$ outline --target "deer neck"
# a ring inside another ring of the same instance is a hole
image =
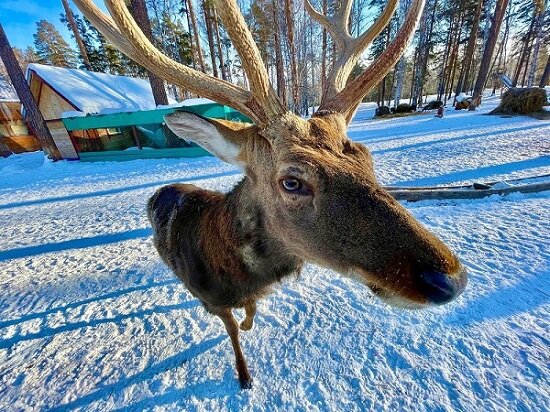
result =
[[[283,243],[271,236],[266,225],[264,212],[259,201],[254,196],[249,178],[245,177],[231,192],[227,194],[217,214],[218,221],[220,248],[223,243],[233,250],[231,254],[240,265],[242,270],[246,275],[247,281],[252,281],[261,287],[280,280],[284,277],[294,273],[299,273],[304,262],[286,249]]]

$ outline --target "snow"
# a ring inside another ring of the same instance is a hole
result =
[[[541,411],[550,409],[549,333],[550,329],[550,192],[487,198],[473,201],[428,201],[406,204],[415,216],[458,252],[470,274],[470,284],[462,296],[450,305],[423,311],[404,311],[385,306],[365,288],[327,269],[308,265],[299,279],[289,279],[259,304],[255,327],[240,336],[254,381],[251,391],[240,391],[234,370],[232,348],[221,322],[209,316],[161,262],[152,244],[144,209],[147,198],[163,183],[188,182],[210,189],[227,191],[242,177],[238,170],[213,158],[146,160],[117,163],[49,162],[39,152],[0,159],[0,218],[2,229],[0,257],[0,411],[39,410],[149,410],[164,411],[271,410],[502,411]],[[525,117],[506,118],[482,115],[497,104],[495,99],[484,102],[481,113],[447,111],[443,120],[430,114],[372,121],[373,105],[362,105],[350,128],[350,137],[371,147],[378,176],[383,183],[399,185],[454,184],[511,179],[550,173],[550,123]]]
[[[27,67],[27,78],[32,70],[36,73],[69,101],[76,106],[77,110],[86,114],[99,113],[103,114],[130,111],[146,110],[155,109],[155,103],[150,85],[147,80],[137,78],[73,69],[50,66],[33,63]],[[176,102],[169,98],[170,103]]]
[[[9,83],[7,78],[0,74],[0,101],[6,100],[8,101],[12,101],[17,100],[17,95],[13,86]]]
[[[156,107],[160,109],[167,108],[173,108],[191,106],[206,104],[218,104],[215,102],[207,98],[190,98],[182,101],[166,105],[160,105]]]

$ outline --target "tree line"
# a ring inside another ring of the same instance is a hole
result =
[[[499,76],[506,75],[515,86],[545,86],[550,75],[550,14],[545,8],[544,0],[427,0],[413,43],[395,67],[365,99],[383,105],[395,106],[404,102],[415,105],[424,104],[429,94],[446,103],[462,93],[473,96],[474,107],[478,105],[482,90],[488,86],[495,92],[500,86]],[[334,62],[335,47],[329,33],[308,17],[301,0],[240,0],[239,4],[259,49],[276,91],[296,113],[303,114],[319,103],[323,88],[325,75]],[[144,32],[157,47],[174,60],[228,81],[247,87],[247,80],[240,61],[210,0],[128,0],[129,9]],[[33,45],[24,50],[13,50],[23,68],[31,62],[86,69],[101,72],[150,78],[157,103],[166,104],[165,88],[178,100],[190,96],[188,92],[172,85],[164,86],[161,80],[134,63],[108,43],[98,31],[65,0],[61,0],[65,11],[59,20],[68,27],[77,45],[77,50],[73,50],[62,37],[53,24],[45,20],[38,21]],[[352,72],[351,79],[381,54],[396,34],[406,13],[411,0],[401,0],[396,12],[387,27],[374,41]],[[356,37],[369,27],[385,6],[385,0],[354,0],[348,30]],[[318,0],[313,6],[329,15],[338,5],[338,1]]]

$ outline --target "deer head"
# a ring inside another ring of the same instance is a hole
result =
[[[270,84],[264,64],[235,0],[216,0],[214,4],[230,37],[240,56],[250,86],[248,90],[184,66],[166,57],[149,42],[130,15],[123,0],[105,0],[112,18],[105,15],[89,0],[73,0],[86,17],[120,50],[155,74],[196,93],[239,110],[253,120],[254,125],[205,119],[189,113],[177,112],[165,119],[168,126],[179,136],[194,141],[222,160],[240,166],[249,180],[249,201],[258,204],[263,213],[267,232],[292,255],[336,270],[359,279],[377,295],[392,304],[409,307],[446,303],[460,294],[466,285],[467,275],[455,255],[376,182],[371,155],[365,146],[351,141],[346,135],[347,126],[361,100],[391,69],[403,53],[413,34],[425,0],[413,0],[402,27],[390,45],[368,69],[348,83],[349,76],[363,51],[385,27],[396,9],[397,0],[390,0],[376,22],[358,38],[352,38],[347,30],[352,0],[342,0],[339,8],[332,17],[321,14],[306,0],[305,6],[312,18],[325,27],[334,39],[337,57],[326,81],[321,105],[311,119],[305,120],[289,112]]]

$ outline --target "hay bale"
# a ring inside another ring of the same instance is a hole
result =
[[[543,109],[543,107],[547,102],[547,97],[545,89],[535,87],[529,88],[510,88],[503,94],[501,102],[499,106],[493,110],[490,114],[527,114],[539,112]]]

